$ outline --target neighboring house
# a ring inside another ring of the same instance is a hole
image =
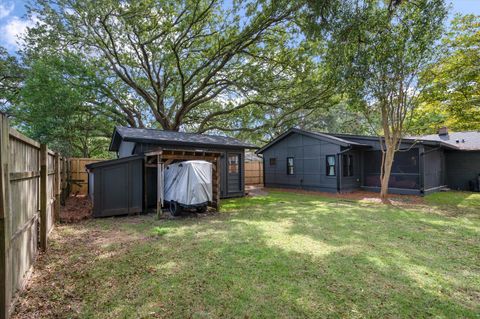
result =
[[[315,133],[293,128],[278,137],[256,152],[263,155],[265,187],[296,188],[332,192],[347,192],[361,189],[379,191],[380,185],[380,171],[382,156],[379,137],[339,134]],[[400,151],[396,152],[389,184],[390,193],[411,194],[426,194],[447,187],[454,189],[470,190],[475,180],[478,188],[478,177],[480,173],[480,132],[449,133],[444,128],[438,134],[412,138],[402,139]]]
[[[121,127],[115,127],[109,149],[117,153],[118,159],[94,163],[86,166],[90,173],[89,178],[89,195],[94,201],[94,216],[106,216],[140,212],[146,210],[145,206],[151,207],[156,205],[157,195],[157,169],[155,165],[146,163],[145,154],[159,150],[175,151],[178,155],[178,160],[184,158],[181,153],[216,153],[219,159],[220,198],[237,197],[244,196],[245,192],[245,149],[258,149],[255,145],[249,144],[230,137],[159,130]],[[197,159],[202,159],[200,154]]]

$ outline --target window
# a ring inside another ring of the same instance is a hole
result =
[[[346,177],[352,176],[354,175],[353,166],[353,155],[343,155],[343,176]]]
[[[336,156],[334,155],[327,155],[326,158],[326,175],[329,176],[335,176],[336,174]]]
[[[239,156],[238,154],[236,155],[229,155],[228,158],[228,173],[232,173],[235,174],[239,172]]]
[[[276,158],[270,158],[269,161],[270,166],[275,166],[276,164]]]
[[[287,157],[287,175],[293,175],[294,173],[294,158],[292,157]]]

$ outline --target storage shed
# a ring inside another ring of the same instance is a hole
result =
[[[132,156],[116,160],[111,160],[94,163],[87,165],[89,172],[89,196],[94,204],[92,212],[93,217],[103,217],[143,212],[143,206],[143,156]]]
[[[258,148],[254,145],[246,143],[230,137],[146,129],[116,127],[113,133],[110,150],[117,153],[118,159],[86,165],[89,172],[89,194],[93,202],[93,211],[95,217],[109,216],[145,212],[150,208],[155,208],[158,212],[161,207],[161,174],[164,167],[176,161],[193,160],[205,160],[214,163],[213,189],[214,197],[213,206],[218,206],[220,198],[235,197],[242,197],[245,192],[244,171],[245,149]],[[111,194],[110,190],[114,190],[117,194]]]

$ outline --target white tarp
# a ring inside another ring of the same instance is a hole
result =
[[[175,201],[184,205],[196,205],[212,201],[212,164],[206,161],[192,160],[172,164],[167,166],[164,171],[164,201]]]

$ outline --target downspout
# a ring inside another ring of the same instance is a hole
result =
[[[341,190],[341,168],[342,166],[340,162],[341,156],[343,154],[353,149],[352,148],[351,146],[346,149],[336,154],[337,158],[338,167],[337,172],[337,192],[339,193]]]
[[[262,158],[262,163],[263,165],[262,170],[263,186],[264,188],[265,186],[265,181],[266,183],[265,176],[265,165],[266,167],[265,159],[263,155],[264,154],[255,154],[259,157]]]

